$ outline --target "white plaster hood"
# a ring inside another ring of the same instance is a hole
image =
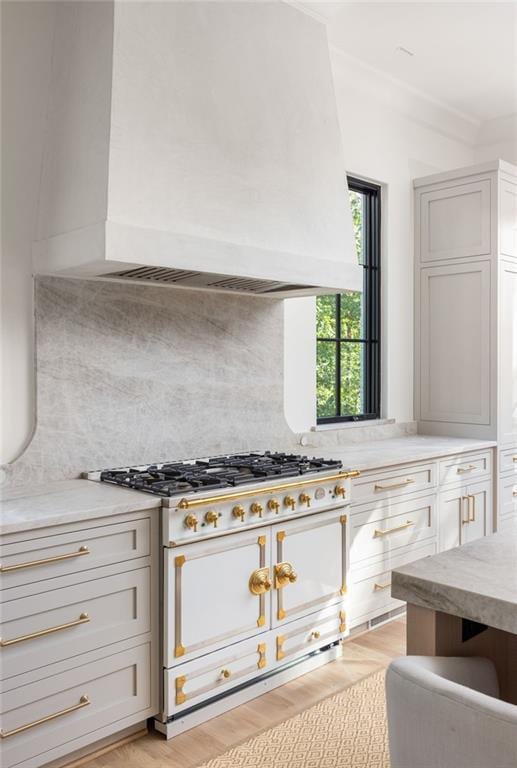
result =
[[[35,273],[79,277],[140,281],[177,286],[252,293],[277,297],[362,289],[362,269],[357,265],[343,158],[325,28],[319,22],[284,2],[56,2],[56,27],[40,200],[39,231],[34,247]]]

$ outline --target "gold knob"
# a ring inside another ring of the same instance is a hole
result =
[[[343,486],[337,485],[336,485],[334,489],[334,493],[336,496],[340,496],[344,498],[346,494],[346,490]]]
[[[240,518],[241,521],[244,521],[245,514],[245,510],[243,506],[241,505],[237,505],[233,507],[232,514],[234,518]]]
[[[184,522],[184,524],[187,528],[192,529],[196,532],[197,532],[198,520],[195,514],[189,514],[185,517]]]
[[[298,577],[291,564],[286,562],[275,565],[275,584],[276,588],[280,588],[286,586],[287,584],[296,582]]]
[[[310,639],[314,639],[316,640],[320,638],[320,632],[316,630],[314,631],[312,631],[311,634]]]
[[[255,570],[251,575],[249,581],[249,588],[252,594],[257,595],[263,594],[271,589],[272,584],[270,579],[269,568],[265,567]]]
[[[278,501],[274,499],[270,499],[267,505],[269,510],[273,511],[277,514],[278,514],[280,506],[279,502]]]
[[[302,493],[299,495],[299,499],[300,503],[305,504],[310,508],[311,498],[307,493]]]
[[[296,500],[291,496],[286,496],[284,499],[284,505],[291,508],[294,511],[296,504]]]
[[[227,679],[228,678],[231,676],[231,672],[229,669],[225,668],[223,669],[222,669],[220,674],[222,677]]]
[[[218,527],[217,526],[219,516],[218,513],[213,510],[210,510],[206,512],[205,517],[205,521],[209,524],[213,524],[214,528]]]
[[[261,504],[257,502],[253,502],[250,507],[250,509],[251,513],[257,515],[261,518],[262,518],[262,516],[263,508]]]

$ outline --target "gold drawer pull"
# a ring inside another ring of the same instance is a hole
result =
[[[391,582],[388,583],[384,584],[382,584],[374,583],[374,591],[381,591],[391,587]]]
[[[53,720],[60,717],[71,713],[90,705],[91,702],[87,695],[83,695],[80,699],[79,703],[65,709],[39,719],[9,731],[0,730],[0,738],[5,739]]]
[[[457,474],[461,474],[470,472],[476,469],[476,465],[471,464],[466,467],[458,467],[456,471],[457,471]]]
[[[515,490],[514,488],[512,495],[514,496],[512,497],[517,497],[517,488]]]
[[[0,639],[0,648],[14,645],[29,640],[54,633],[63,630],[84,624],[90,622],[90,618],[87,613],[81,613],[79,619],[53,627],[44,629],[8,640]]]
[[[403,530],[414,525],[414,522],[408,520],[405,524],[389,529],[385,530],[375,529],[374,532],[374,538],[389,535],[389,534]]]
[[[309,640],[317,640],[319,639],[321,635],[319,631],[316,630],[311,632]]]
[[[220,673],[220,676],[226,679],[227,679],[231,676],[231,672],[229,669],[225,668],[223,668]]]
[[[406,486],[410,484],[414,484],[416,481],[413,479],[408,478],[406,480],[396,483],[388,485],[383,485],[377,484],[373,487],[375,491],[383,491],[401,488]]]
[[[8,572],[17,570],[51,563],[70,559],[89,554],[91,550],[86,546],[81,546],[78,551],[70,553],[28,562],[5,566],[0,566],[0,572]]]
[[[517,463],[517,455],[515,455],[512,457],[512,461],[515,463]]]

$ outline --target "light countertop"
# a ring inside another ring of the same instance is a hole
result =
[[[392,574],[392,596],[418,606],[466,618],[517,635],[517,522],[504,531],[420,560],[396,569]]]
[[[0,503],[0,534],[10,533],[146,509],[161,507],[161,498],[145,493],[88,480],[74,479],[49,483],[43,486],[4,491]],[[345,468],[363,470],[381,468],[493,447],[496,443],[466,439],[420,436],[409,436],[399,438],[350,443],[345,446],[313,447],[300,447],[300,451],[312,456],[317,455],[341,460]]]

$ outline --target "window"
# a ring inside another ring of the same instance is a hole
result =
[[[363,293],[353,292],[317,297],[317,422],[325,423],[371,419],[380,417],[380,187],[349,177],[348,182],[358,262],[364,269]]]

